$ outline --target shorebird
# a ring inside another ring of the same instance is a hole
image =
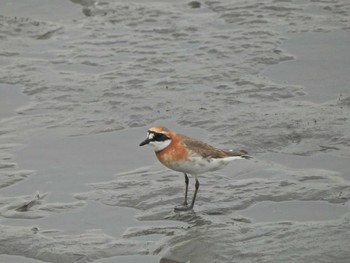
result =
[[[147,144],[153,146],[156,155],[158,159],[162,164],[171,169],[183,173],[185,177],[185,199],[183,205],[175,207],[175,211],[184,211],[193,209],[199,187],[198,175],[206,172],[220,169],[227,165],[230,161],[241,159],[248,159],[250,158],[245,151],[220,150],[199,140],[188,137],[184,135],[178,134],[164,127],[152,127],[147,132],[147,138],[140,143],[140,147]],[[189,180],[187,173],[195,177],[195,191],[190,206],[188,206],[187,199]]]

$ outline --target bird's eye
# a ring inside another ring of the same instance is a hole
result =
[[[170,138],[167,137],[169,136],[164,135],[166,134],[160,133],[155,133],[154,136],[154,140],[159,141],[164,141]]]

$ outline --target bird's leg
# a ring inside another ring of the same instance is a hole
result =
[[[199,187],[199,185],[200,185],[196,174],[195,177],[195,182],[196,180],[195,186],[195,190],[191,205],[189,208],[189,209],[193,209],[195,201]]]
[[[189,205],[188,204],[187,201],[188,189],[189,179],[186,173],[184,173],[185,179],[185,200],[183,204],[185,206]]]
[[[175,207],[175,211],[187,211],[192,209],[194,204],[194,200],[199,186],[198,180],[196,178],[196,189],[194,199],[193,198],[191,207],[189,207],[187,202],[188,190],[189,179],[186,173],[184,173],[185,177],[185,186],[186,184],[185,193],[185,200],[183,204],[183,205]]]

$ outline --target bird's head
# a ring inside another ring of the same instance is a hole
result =
[[[154,147],[155,152],[161,151],[162,150],[166,148],[171,142],[171,131],[164,127],[151,127],[147,132],[147,138],[143,141],[141,142],[139,146],[147,145],[148,144]]]

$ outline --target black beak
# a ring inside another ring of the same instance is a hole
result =
[[[150,140],[148,138],[146,139],[142,142],[138,145],[140,146],[144,146],[143,145],[149,144]]]

